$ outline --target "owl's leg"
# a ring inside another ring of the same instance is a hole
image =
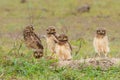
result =
[[[72,57],[70,53],[67,55],[67,59],[65,60],[69,60],[68,61],[72,59]]]
[[[108,53],[106,51],[105,54],[105,58],[107,58]]]
[[[58,55],[61,57],[59,57],[60,61],[64,61],[65,59],[64,55],[62,54]]]
[[[104,57],[107,58],[108,53],[107,52],[105,47],[103,53],[104,53]]]
[[[101,57],[101,53],[99,52],[98,51],[98,56]]]

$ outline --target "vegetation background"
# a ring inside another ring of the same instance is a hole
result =
[[[26,48],[23,42],[22,34],[22,30],[27,26],[25,25],[33,24],[35,28],[35,32],[39,35],[41,35],[45,34],[45,31],[47,27],[52,25],[56,26],[58,33],[64,32],[65,33],[69,36],[69,40],[71,44],[73,47],[73,59],[79,59],[83,58],[94,57],[95,54],[94,49],[92,45],[93,38],[95,34],[95,30],[99,27],[105,27],[107,30],[108,35],[110,43],[110,49],[109,57],[111,57],[120,58],[120,4],[120,0],[26,0],[26,2],[21,4],[21,0],[0,0],[0,80],[119,80],[120,78],[120,66],[112,67],[106,71],[102,70],[99,68],[87,67],[78,69],[64,68],[55,68],[51,69],[50,66],[51,63],[56,62],[55,60],[49,60],[49,61],[43,58],[38,60],[37,60],[32,57],[32,50]],[[90,11],[88,12],[83,12],[85,13],[78,12],[78,9],[85,5],[89,5],[90,7]],[[79,52],[77,55],[76,52],[78,50],[79,43],[81,43],[81,47]],[[44,46],[46,46],[45,41],[46,40],[42,39]],[[44,54],[48,54],[50,53],[46,53]]]

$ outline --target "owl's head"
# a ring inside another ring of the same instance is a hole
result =
[[[34,30],[33,26],[31,25],[30,25],[26,27],[25,30],[27,32],[33,32]]]
[[[47,30],[46,28],[47,34],[55,34],[56,32],[55,27],[54,26],[50,26]]]
[[[42,57],[43,55],[43,51],[35,51],[33,55],[36,59],[38,59]]]
[[[106,29],[104,28],[100,28],[96,30],[96,34],[98,35],[105,36],[106,34]]]
[[[68,36],[67,36],[64,34],[60,34],[57,39],[61,42],[67,42],[68,40]]]

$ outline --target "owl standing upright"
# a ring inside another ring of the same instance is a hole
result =
[[[27,47],[33,49],[34,51],[34,56],[35,58],[39,58],[43,56],[43,46],[40,39],[36,34],[34,31],[34,29],[32,25],[28,26],[24,29],[23,34],[24,40]]]
[[[106,33],[106,30],[103,28],[101,28],[96,30],[96,34],[93,41],[93,45],[95,49],[96,53],[98,53],[99,57],[100,56],[103,54],[106,58],[109,51],[110,51],[109,46],[108,37]]]
[[[54,26],[51,26],[46,30],[47,34],[45,37],[46,38],[47,46],[49,50],[52,54],[52,56],[55,52],[55,45],[58,40],[57,41],[56,31]]]
[[[71,60],[72,58],[72,54],[71,56],[72,50],[70,43],[68,41],[68,37],[64,34],[60,34],[57,39],[58,39],[58,41],[55,46],[55,52],[57,56],[58,59],[61,60]]]

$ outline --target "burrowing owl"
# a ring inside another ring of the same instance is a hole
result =
[[[103,53],[106,58],[109,51],[109,48],[108,37],[106,33],[106,30],[103,28],[101,28],[96,30],[96,35],[95,35],[93,43],[96,53],[98,53],[98,54],[100,57]]]
[[[55,52],[59,60],[68,60],[72,59],[72,58],[71,54],[72,50],[70,43],[68,41],[68,37],[64,34],[60,34],[62,35],[59,35],[57,39],[58,39],[58,43],[57,41],[55,48]]]
[[[34,56],[35,58],[39,58],[43,56],[43,46],[42,46],[40,38],[35,34],[33,26],[29,25],[31,26],[28,26],[24,29],[23,34],[25,43],[27,47],[33,49],[34,51]]]
[[[47,46],[51,53],[54,54],[55,52],[54,48],[55,50],[55,45],[58,40],[57,41],[56,31],[54,26],[51,26],[46,30],[47,34],[46,38]]]

